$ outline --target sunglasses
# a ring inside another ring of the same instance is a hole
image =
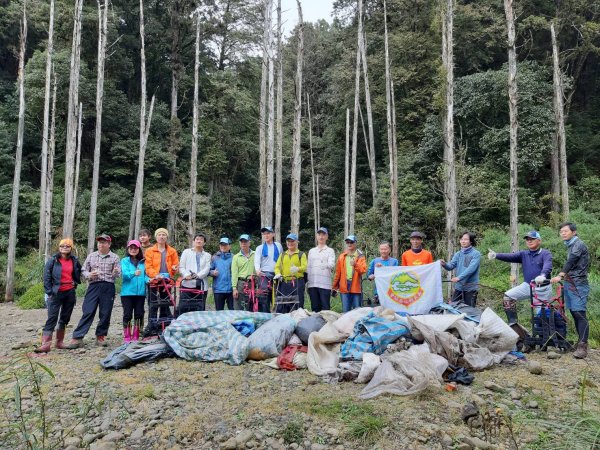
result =
[[[60,245],[59,248],[71,248],[71,246],[69,245]]]

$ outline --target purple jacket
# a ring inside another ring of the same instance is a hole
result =
[[[541,248],[535,251],[525,250],[513,253],[499,253],[496,255],[496,259],[507,262],[514,263],[522,263],[522,268],[524,281],[528,283],[532,281],[536,277],[542,273],[547,279],[551,279],[552,263],[552,254],[547,250]]]

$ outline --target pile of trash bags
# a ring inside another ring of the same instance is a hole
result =
[[[359,308],[344,314],[328,311],[313,313],[300,309],[287,314],[256,313],[243,311],[205,311],[182,314],[166,328],[160,341],[125,344],[113,351],[101,364],[108,369],[122,369],[137,363],[172,356],[194,361],[222,361],[231,365],[238,365],[248,361],[283,370],[307,369],[327,382],[351,381],[366,384],[360,395],[363,399],[372,398],[382,394],[411,395],[433,386],[442,386],[443,375],[450,373],[448,379],[467,384],[474,378],[468,371],[481,371],[499,363],[515,346],[519,336],[491,310],[463,309],[442,305],[434,309],[436,314],[401,316],[382,306]]]

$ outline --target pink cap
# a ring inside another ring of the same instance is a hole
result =
[[[141,243],[137,240],[133,239],[128,242],[127,247],[130,247],[132,245],[137,246],[135,247],[141,248]]]

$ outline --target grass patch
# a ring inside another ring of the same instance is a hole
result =
[[[378,437],[382,432],[382,431],[387,425],[387,419],[380,416],[362,416],[357,419],[357,422],[353,422],[347,423],[349,434],[353,439],[368,440]]]
[[[281,436],[286,444],[297,443],[301,443],[304,436],[304,428],[302,423],[300,419],[295,418],[287,422],[281,433]]]
[[[153,386],[149,384],[146,384],[141,386],[134,391],[134,397],[140,400],[147,398],[148,399],[156,399],[157,397]]]
[[[43,283],[37,283],[30,287],[24,294],[20,296],[16,302],[16,304],[19,308],[24,310],[39,309],[44,309],[44,295],[45,293]]]

